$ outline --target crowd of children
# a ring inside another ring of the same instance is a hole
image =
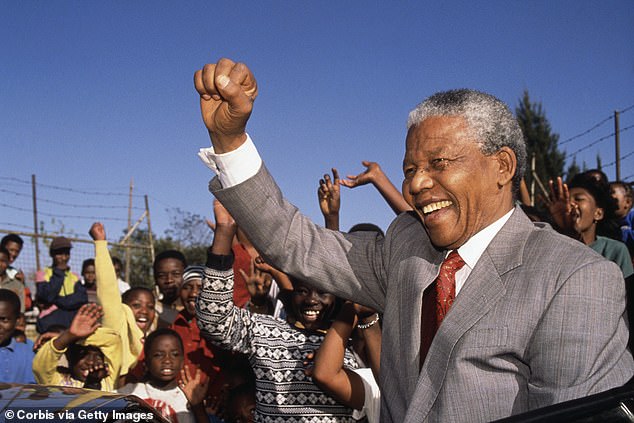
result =
[[[252,422],[305,421],[316,422],[379,421],[380,393],[377,382],[380,369],[381,337],[381,316],[375,311],[316,290],[266,264],[220,203],[214,202],[215,223],[209,223],[215,234],[205,263],[189,266],[183,253],[173,250],[159,252],[153,264],[153,276],[158,292],[139,286],[131,287],[121,277],[122,263],[109,253],[105,227],[95,222],[88,231],[95,245],[95,257],[82,262],[81,277],[72,272],[68,264],[72,245],[69,239],[57,236],[50,245],[51,265],[37,272],[35,299],[40,308],[36,327],[40,335],[35,343],[25,338],[23,312],[31,308],[31,293],[25,288],[25,273],[12,266],[22,249],[23,241],[16,233],[5,236],[0,243],[0,382],[35,383],[87,388],[137,395],[173,422]],[[552,182],[550,197],[546,202],[548,215],[523,204],[528,215],[547,222],[620,265],[627,283],[632,283],[633,218],[631,186],[618,181],[609,185],[604,175],[597,171],[580,173],[565,185],[561,180]],[[341,180],[335,168],[318,182],[318,201],[328,229],[339,230],[340,188],[373,184],[396,214],[409,211],[408,204],[375,162],[362,162],[367,170]],[[349,231],[362,231],[382,237],[381,228],[361,223]]]

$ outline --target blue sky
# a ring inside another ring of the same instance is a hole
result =
[[[0,137],[4,151],[0,176],[0,229],[30,230],[31,224],[30,174],[37,175],[40,216],[48,230],[59,228],[85,235],[93,217],[103,217],[110,234],[121,233],[127,217],[127,190],[131,178],[137,195],[148,194],[154,230],[160,235],[170,225],[166,208],[175,207],[209,217],[212,199],[206,188],[211,173],[197,160],[196,150],[210,144],[200,118],[192,77],[196,69],[223,56],[246,62],[253,70],[261,88],[248,129],[267,164],[289,199],[313,219],[322,222],[316,199],[317,180],[334,165],[344,174],[362,172],[361,160],[378,161],[399,188],[407,112],[425,97],[443,89],[468,87],[490,92],[515,107],[526,88],[534,101],[541,101],[554,130],[564,141],[634,103],[634,8],[632,1],[498,1],[388,2],[366,1],[285,2],[61,1],[0,1]],[[362,221],[374,222],[385,229],[394,215],[371,186],[343,191],[342,230]],[[614,161],[614,143],[611,137],[575,155],[578,163],[594,167],[599,152],[604,165]],[[634,128],[621,134],[622,177],[634,178]],[[595,130],[562,146],[569,154],[614,131],[612,120]],[[634,108],[621,115],[621,128],[634,125]],[[87,195],[75,191],[116,193],[120,195]],[[612,180],[615,176],[614,165],[604,169]],[[134,207],[143,207],[143,199],[137,196]],[[89,218],[62,218],[54,216],[85,216]],[[50,201],[75,204],[67,207]]]

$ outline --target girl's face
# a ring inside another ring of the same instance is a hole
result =
[[[137,326],[145,333],[150,327],[155,318],[156,313],[155,310],[155,301],[154,297],[150,292],[144,291],[138,291],[133,293],[126,304],[130,307],[134,315]]]
[[[75,364],[71,365],[71,372],[74,379],[84,382],[90,371],[93,367],[101,365],[103,368],[104,364],[104,357],[100,352],[90,349],[84,353],[83,357],[78,360]]]
[[[305,328],[310,330],[323,329],[327,328],[332,313],[334,309],[336,297],[333,294],[321,292],[297,282],[291,296],[292,310],[296,318]]]
[[[181,287],[179,295],[182,303],[184,306],[188,314],[193,317],[196,312],[195,308],[196,300],[202,288],[202,283],[201,279],[194,279],[189,281]]]
[[[95,266],[93,265],[86,265],[82,271],[82,275],[87,284],[91,286],[96,282],[96,275]]]
[[[573,210],[573,214],[574,230],[581,235],[590,235],[590,238],[594,238],[596,234],[596,222],[603,219],[603,209],[597,206],[595,199],[588,190],[580,187],[570,188],[570,199]]]
[[[153,343],[148,350],[148,354],[145,359],[145,364],[150,377],[151,383],[160,387],[164,387],[172,382],[176,382],[184,363],[184,359],[182,347],[176,338],[171,335],[162,335],[154,339]]]

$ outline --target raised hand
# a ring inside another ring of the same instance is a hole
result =
[[[218,200],[214,200],[214,215],[215,219],[214,232],[214,237],[212,245],[212,252],[215,254],[226,255],[230,254],[233,241],[237,228],[237,226],[233,218],[220,202]]]
[[[184,365],[180,374],[181,376],[180,387],[189,402],[191,406],[201,405],[206,395],[209,380],[198,367],[196,368],[193,378],[190,374],[188,365]]]
[[[70,325],[68,331],[73,337],[81,339],[85,338],[95,332],[100,325],[99,320],[103,314],[102,307],[94,303],[89,303],[82,306],[78,311]]]
[[[245,132],[246,124],[252,111],[254,101],[258,92],[256,80],[247,66],[242,63],[236,63],[223,57],[215,64],[206,64],[202,69],[195,72],[194,83],[196,90],[200,96],[200,104],[203,121],[209,132],[216,153],[224,153],[234,150],[240,146],[246,138]]]
[[[325,225],[328,229],[339,230],[339,214],[341,201],[340,200],[340,179],[337,169],[332,168],[333,178],[332,180],[327,173],[319,182],[318,197],[320,208],[325,220]]]
[[[106,235],[104,225],[100,222],[96,222],[94,223],[93,223],[89,231],[89,233],[93,240],[97,241],[100,240],[106,240]]]
[[[383,174],[382,170],[378,163],[374,162],[366,161],[362,161],[362,165],[366,167],[365,171],[357,175],[347,175],[347,179],[340,180],[341,185],[352,188],[370,183],[375,183],[376,179]]]
[[[549,185],[550,193],[546,203],[554,223],[565,233],[570,235],[574,231],[573,224],[573,208],[570,200],[570,196],[568,186],[563,182],[561,177],[557,177],[557,181],[549,180]]]
[[[246,274],[243,269],[238,269],[245,281],[250,295],[254,304],[261,304],[261,299],[265,299],[271,289],[272,278],[271,274],[265,272],[256,267],[253,260],[250,261],[250,274]]]

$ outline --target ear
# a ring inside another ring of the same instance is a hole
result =
[[[594,213],[593,218],[594,222],[602,220],[604,217],[604,209],[599,207],[597,207]]]
[[[501,188],[511,183],[516,171],[517,165],[517,161],[515,153],[508,146],[504,146],[493,155],[498,165],[497,172],[497,182],[499,187]]]

